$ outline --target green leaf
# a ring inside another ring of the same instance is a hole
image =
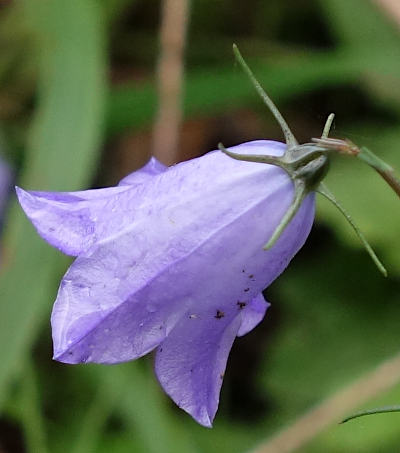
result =
[[[107,420],[120,402],[123,395],[127,390],[118,379],[115,379],[115,368],[103,366],[101,367],[85,367],[85,370],[81,369],[80,371],[86,371],[95,389],[95,395],[92,399],[85,413],[81,417],[79,425],[79,431],[75,437],[74,441],[69,449],[71,453],[86,453],[92,451],[97,451],[100,440]]]
[[[102,434],[102,429],[107,418],[112,414],[120,414],[127,424],[126,429],[135,440],[137,452],[150,453],[195,453],[199,451],[190,438],[187,432],[171,411],[166,406],[167,398],[162,392],[150,367],[145,366],[150,363],[144,359],[141,363],[133,363],[119,364],[115,366],[86,366],[84,371],[97,391],[96,396],[83,419],[80,433],[72,453],[85,453],[89,451],[96,451],[96,446]],[[186,415],[178,412],[178,417],[184,418],[187,424]]]
[[[301,55],[286,59],[282,62],[275,63],[266,56],[265,61],[255,60],[249,60],[249,65],[263,87],[274,101],[284,100],[310,89],[315,89],[322,86],[332,86],[351,81],[358,81],[361,69],[366,67],[367,61],[345,53],[331,54],[321,54],[315,53],[308,57]],[[232,57],[232,64],[217,68],[203,68],[190,72],[186,76],[184,106],[184,113],[186,117],[198,116],[207,114],[211,115],[236,109],[258,100],[253,88],[239,69],[235,68]],[[154,116],[156,105],[156,96],[154,83],[148,82],[140,84],[125,84],[113,88],[108,101],[106,123],[108,133],[112,135],[119,133],[128,128],[142,128],[150,124]]]
[[[22,423],[27,451],[44,453],[48,453],[45,425],[45,420],[41,403],[41,398],[39,392],[39,383],[37,373],[31,358],[27,357],[24,365],[20,384],[21,386],[18,396],[15,401],[17,414]]]
[[[320,6],[325,13],[327,26],[329,26],[335,34],[337,39],[342,42],[344,46],[356,48],[362,51],[371,52],[371,47],[376,46],[382,51],[387,52],[389,48],[399,45],[400,37],[395,25],[383,12],[382,8],[378,7],[377,2],[370,0],[319,0]]]
[[[30,140],[25,157],[25,168],[18,183],[28,189],[53,190],[71,190],[79,188],[87,184],[93,171],[99,143],[103,109],[105,71],[104,48],[101,20],[101,13],[94,0],[55,0],[51,2],[43,2],[39,0],[26,0],[24,4],[27,24],[36,32],[40,59],[39,105],[31,129]],[[0,354],[2,361],[0,368],[0,406],[4,401],[7,382],[28,354],[32,341],[45,313],[49,312],[51,303],[55,296],[55,274],[59,273],[65,262],[59,252],[53,250],[38,237],[14,201],[10,211],[3,240],[4,253],[0,281],[1,294],[0,315],[2,326],[0,333]]]
[[[267,56],[262,60],[248,60],[249,65],[262,86],[275,103],[281,102],[308,91],[354,83],[360,84],[360,77],[364,75],[365,84],[373,88],[378,96],[391,108],[400,111],[400,100],[386,87],[393,87],[397,80],[400,64],[400,46],[390,48],[389,56],[378,50],[371,49],[367,52],[360,52],[358,49],[327,53],[319,53],[297,54],[276,60]],[[186,73],[184,105],[184,116],[189,117],[221,114],[259,102],[252,86],[248,82],[237,66],[235,67],[232,58],[232,65],[200,69]],[[141,84],[126,83],[113,88],[108,99],[106,114],[106,123],[107,133],[112,136],[129,128],[140,129],[150,125],[154,117],[156,106],[156,95],[154,83],[149,81]],[[371,61],[375,62],[371,68]]]

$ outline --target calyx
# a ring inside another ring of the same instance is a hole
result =
[[[360,148],[348,140],[334,139],[328,137],[334,118],[334,114],[329,115],[320,138],[313,138],[310,143],[299,144],[285,120],[273,102],[265,92],[244,60],[236,45],[232,45],[235,58],[249,78],[259,95],[270,110],[279,124],[285,137],[287,147],[283,155],[279,157],[268,155],[249,155],[234,153],[227,150],[222,143],[218,144],[219,149],[232,158],[239,160],[275,165],[287,172],[294,184],[294,197],[291,204],[263,249],[269,250],[277,241],[286,227],[296,214],[305,198],[310,192],[315,191],[323,195],[336,206],[345,217],[359,238],[372,259],[383,275],[387,276],[387,271],[374,252],[363,234],[349,215],[322,181],[329,170],[329,159],[331,154],[335,153],[358,157],[379,173],[396,193],[400,198],[400,180],[396,177],[392,168],[366,148]]]

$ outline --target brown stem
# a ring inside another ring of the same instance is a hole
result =
[[[390,19],[395,21],[398,26],[400,26],[400,5],[398,0],[375,0],[375,3],[382,8]]]
[[[400,199],[400,181],[395,175],[392,171],[384,171],[376,169],[375,169],[382,177],[395,192],[398,196]]]
[[[171,164],[177,161],[182,110],[181,104],[183,75],[184,69],[183,59],[189,8],[189,0],[164,0],[163,4],[160,35],[161,46],[158,67],[158,91],[159,105],[153,131],[153,155],[166,164]]]

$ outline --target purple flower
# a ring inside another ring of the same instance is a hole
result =
[[[349,142],[327,138],[335,115],[329,115],[321,137],[311,143],[299,144],[281,114],[260,85],[234,44],[235,57],[278,122],[285,136],[286,144],[270,141],[253,141],[226,150],[221,143],[219,151],[167,168],[153,158],[141,169],[124,178],[117,187],[68,193],[27,192],[17,187],[17,193],[22,207],[42,237],[63,252],[78,257],[62,279],[52,314],[54,359],[71,364],[90,362],[111,364],[136,359],[156,349],[155,370],[162,387],[176,403],[202,425],[210,427],[218,407],[219,395],[230,349],[235,338],[249,332],[262,320],[269,305],[261,292],[279,276],[306,240],[314,219],[314,190],[327,197],[345,216],[382,273],[386,271],[361,232],[322,181],[329,167],[329,154],[335,152],[356,155]],[[372,163],[370,152],[364,160]]]
[[[152,158],[147,165],[123,179],[117,187],[68,193],[27,192],[17,187],[19,202],[39,233],[45,240],[65,253],[77,257],[62,280],[52,314],[54,359],[67,363],[93,362],[110,364],[136,359],[156,349],[155,370],[162,387],[178,405],[204,426],[211,426],[218,406],[220,390],[228,356],[235,337],[248,333],[262,320],[269,305],[261,292],[281,274],[308,236],[314,217],[314,196],[311,192],[302,202],[301,207],[272,248],[266,251],[262,248],[294,201],[294,183],[286,172],[277,166],[234,160],[217,150],[201,157],[167,168]],[[231,148],[234,153],[282,156],[286,148],[286,144],[270,141],[254,141]]]
[[[2,232],[4,223],[4,216],[6,207],[9,197],[10,193],[12,177],[12,173],[8,164],[0,156],[0,232]],[[0,267],[1,269],[3,259],[2,258],[2,245],[0,245]]]
[[[9,166],[5,162],[0,156],[0,215],[2,216],[7,202],[10,191],[11,181],[12,177],[11,172]],[[1,225],[1,220],[0,223]]]

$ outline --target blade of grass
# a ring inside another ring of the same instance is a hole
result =
[[[115,410],[120,401],[123,394],[126,389],[116,380],[109,377],[109,373],[113,374],[113,368],[107,367],[87,367],[87,371],[96,388],[96,394],[86,412],[82,417],[80,424],[80,430],[76,437],[75,442],[71,445],[70,453],[86,453],[92,451],[96,451],[108,418]],[[110,385],[110,379],[113,379],[113,385]]]
[[[335,33],[338,39],[344,46],[356,48],[369,52],[374,45],[380,49],[385,49],[386,55],[390,47],[398,47],[399,43],[399,35],[395,27],[385,16],[378,6],[371,0],[367,1],[363,0],[320,0],[320,8],[325,11],[327,23]],[[356,19],[362,17],[362,21]]]
[[[83,379],[88,381],[92,387],[97,389],[95,397],[79,423],[80,429],[76,437],[76,441],[71,449],[71,453],[85,453],[89,451],[97,451],[104,439],[105,432],[104,428],[110,415],[120,415],[126,424],[125,432],[127,431],[135,443],[137,452],[150,453],[198,453],[198,450],[183,423],[192,423],[183,413],[176,416],[182,416],[182,424],[177,419],[172,412],[166,407],[167,399],[158,386],[150,366],[142,361],[140,362],[121,364],[114,366],[100,366],[92,365],[83,367],[79,370]]]
[[[38,378],[36,374],[34,366],[31,359],[27,358],[23,370],[21,384],[21,389],[19,401],[19,412],[22,423],[27,451],[33,453],[37,452],[44,453],[48,453],[45,425],[45,421],[43,417],[43,411],[41,406],[41,402],[38,385]]]
[[[22,174],[18,183],[29,189],[54,190],[79,188],[87,184],[93,170],[100,133],[105,88],[104,83],[105,70],[103,36],[100,11],[95,0],[80,0],[44,2],[37,0],[24,0],[26,23],[36,32],[40,65],[39,105],[32,126]],[[45,313],[49,311],[51,302],[55,295],[55,273],[59,272],[64,262],[62,256],[46,245],[36,234],[14,201],[10,211],[3,240],[4,254],[0,278],[0,318],[2,322],[0,333],[0,407],[6,395],[6,384],[24,360]]]
[[[121,400],[118,409],[135,435],[139,435],[145,448],[143,451],[147,453],[197,453],[197,448],[189,437],[187,432],[173,415],[166,407],[166,398],[158,387],[155,379],[150,372],[150,367],[143,367],[142,363],[132,363],[122,366],[114,367],[108,371],[109,386],[115,386],[117,381],[124,390],[124,396]],[[179,414],[185,418],[185,414]]]

